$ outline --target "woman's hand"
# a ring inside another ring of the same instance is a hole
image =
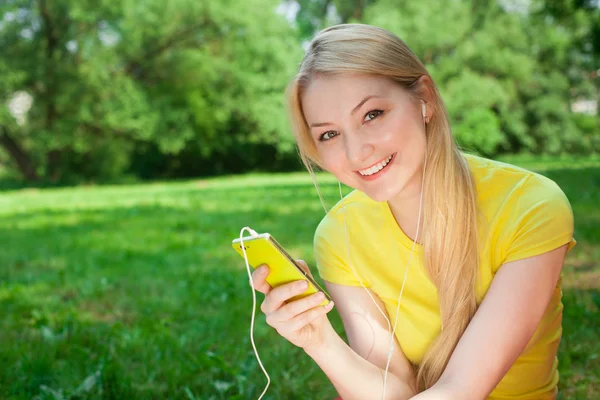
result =
[[[323,333],[329,322],[326,315],[333,307],[333,301],[325,306],[318,305],[325,299],[324,294],[320,292],[301,299],[286,302],[291,298],[304,292],[307,288],[307,282],[303,280],[293,282],[273,288],[265,280],[269,273],[268,265],[262,265],[253,272],[252,277],[253,283],[256,290],[266,295],[261,307],[266,316],[266,322],[291,343],[302,348],[317,346],[323,343]],[[301,260],[295,260],[309,275],[310,271],[305,262]]]

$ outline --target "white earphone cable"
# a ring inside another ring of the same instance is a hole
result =
[[[419,210],[417,227],[415,237],[407,265],[405,269],[404,279],[402,284],[397,302],[397,307],[395,317],[394,327],[390,339],[390,346],[389,353],[384,376],[387,377],[389,366],[393,352],[393,342],[398,321],[399,312],[401,300],[412,258],[416,244],[416,241],[419,235],[423,192],[426,162],[427,162],[427,157],[425,157],[421,189]],[[385,377],[384,379],[384,387],[386,382]],[[384,396],[385,394],[385,387],[384,389]]]
[[[399,294],[393,330],[391,330],[391,323],[370,292],[363,283],[361,278],[357,274],[354,268],[350,254],[350,248],[345,211],[345,204],[341,189],[341,183],[338,181],[342,205],[347,248],[347,253],[349,265],[355,277],[367,293],[381,314],[387,322],[390,335],[390,343],[384,377],[382,399],[385,399],[386,388],[387,384],[387,377],[390,363],[394,349],[393,342],[398,320],[398,316],[403,292],[407,278],[410,265],[416,244],[416,238],[418,237],[420,226],[420,221],[423,190],[421,190],[420,203],[416,235],[406,267],[404,277]],[[425,168],[424,166],[422,186],[424,180],[425,172]]]
[[[392,333],[391,332],[391,323],[370,292],[363,283],[362,279],[358,275],[355,270],[352,262],[350,252],[349,237],[347,228],[345,208],[345,204],[343,196],[341,187],[341,183],[338,181],[339,190],[342,204],[345,231],[347,254],[349,265],[355,277],[359,282],[363,288],[367,293],[379,311],[386,320],[388,324],[388,332]]]
[[[348,263],[355,277],[368,294],[379,311],[387,322],[390,335],[390,343],[384,377],[382,399],[385,399],[388,371],[394,348],[393,343],[397,324],[402,295],[407,280],[408,272],[416,244],[419,233],[422,207],[422,203],[424,188],[424,182],[427,159],[425,155],[424,161],[419,207],[417,227],[415,237],[409,258],[405,268],[405,272],[398,298],[393,330],[390,333],[391,324],[389,319],[381,309],[370,292],[363,283],[361,278],[359,277],[354,269],[350,253],[350,247],[345,208],[345,204],[341,188],[341,184],[338,180],[339,191],[341,200],[344,222]],[[423,107],[423,119],[426,115],[425,107]],[[425,130],[427,133],[427,125],[424,119]]]
[[[267,379],[267,383],[263,391],[258,400],[261,400],[265,395],[270,384],[270,377],[262,363],[262,362],[258,353],[254,339],[254,325],[256,310],[257,301],[256,300],[256,293],[248,260],[243,240],[243,234],[246,229],[251,235],[256,235],[256,232],[248,227],[243,227],[240,232],[240,240],[249,279],[250,285],[252,289],[252,293],[253,301],[251,321],[250,330],[250,338],[253,349],[257,360],[263,372]]]

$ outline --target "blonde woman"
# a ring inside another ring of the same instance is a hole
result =
[[[555,399],[557,395],[557,350],[561,336],[562,303],[559,277],[566,253],[574,246],[572,209],[567,199],[555,182],[533,172],[459,151],[452,137],[445,107],[435,84],[422,63],[398,37],[383,29],[366,25],[349,24],[330,27],[315,36],[288,91],[293,128],[302,159],[312,175],[315,165],[333,174],[341,182],[355,189],[328,212],[316,230],[314,245],[317,267],[342,319],[349,344],[340,338],[325,315],[333,308],[319,306],[319,295],[291,302],[285,301],[305,289],[295,283],[272,289],[265,281],[269,266],[258,268],[252,276],[255,287],[266,295],[261,308],[273,328],[292,343],[300,347],[321,367],[343,399]]]

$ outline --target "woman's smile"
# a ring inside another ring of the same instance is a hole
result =
[[[389,156],[375,164],[370,167],[356,171],[354,172],[363,179],[367,181],[371,181],[376,179],[384,175],[389,168],[388,168],[393,162],[397,153],[393,153],[393,154]]]

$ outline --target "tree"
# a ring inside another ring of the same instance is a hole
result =
[[[239,1],[187,0],[160,1],[106,0],[101,2],[74,0],[14,0],[0,5],[3,18],[0,28],[0,71],[4,78],[0,86],[0,98],[9,99],[16,91],[25,91],[34,99],[25,123],[21,124],[6,110],[0,112],[0,144],[24,177],[30,180],[45,179],[55,181],[86,168],[88,173],[103,175],[118,175],[127,168],[135,144],[152,143],[163,153],[176,154],[189,145],[199,149],[199,160],[234,144],[253,142],[267,143],[288,151],[293,148],[282,107],[282,94],[301,53],[294,31],[276,11],[276,0]]]

